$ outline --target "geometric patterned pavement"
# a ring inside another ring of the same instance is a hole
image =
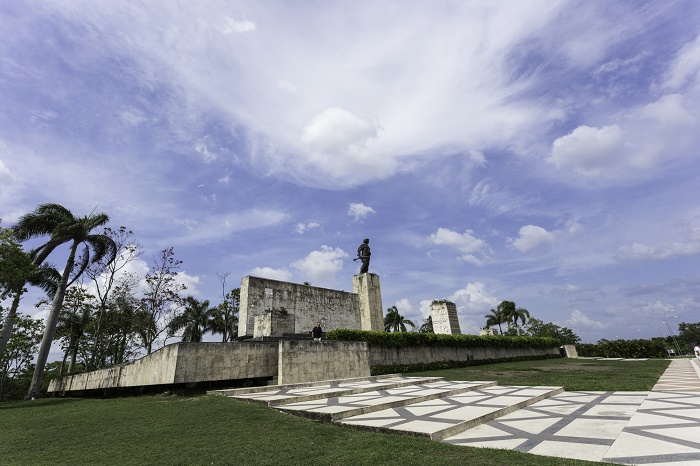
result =
[[[541,455],[610,462],[618,464],[700,466],[700,368],[694,359],[673,360],[651,392],[564,392],[558,387],[520,387],[492,386],[493,382],[453,382],[435,378],[424,379],[395,376],[350,381],[332,381],[305,386],[256,388],[256,394],[217,391],[228,396],[260,402],[267,398],[266,404],[282,405],[277,408],[290,413],[364,429],[426,436],[452,444],[465,446],[510,449]]]

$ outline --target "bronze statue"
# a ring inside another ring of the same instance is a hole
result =
[[[369,244],[369,239],[364,239],[362,244],[358,248],[357,255],[359,256],[355,260],[362,260],[362,265],[360,270],[360,274],[368,272],[371,254]]]

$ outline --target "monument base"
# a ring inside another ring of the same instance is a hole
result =
[[[384,329],[383,309],[382,304],[380,283],[378,275],[370,273],[364,273],[353,276],[353,285],[354,293],[359,296],[359,302],[361,330],[374,331],[382,332]]]

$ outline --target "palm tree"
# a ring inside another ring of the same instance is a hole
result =
[[[106,224],[110,217],[104,213],[92,214],[77,218],[66,208],[58,204],[44,204],[39,206],[32,212],[21,217],[14,229],[15,236],[20,241],[42,236],[49,236],[49,241],[34,251],[35,260],[44,260],[58,245],[72,241],[65,267],[55,294],[42,340],[34,373],[26,398],[31,399],[38,397],[44,370],[57,325],[66,290],[71,276],[75,279],[80,276],[90,262],[95,262],[107,257],[109,262],[116,260],[117,248],[113,240],[104,234],[92,234],[91,231]],[[77,249],[82,243],[84,250],[76,262]],[[93,254],[91,259],[91,249]]]
[[[499,334],[502,334],[501,324],[506,323],[507,319],[504,313],[499,307],[498,309],[491,309],[489,314],[485,315],[486,321],[486,326],[491,327],[497,325],[499,329]]]
[[[60,278],[59,272],[50,264],[42,264],[41,266],[33,268],[25,278],[26,282],[43,290],[51,297],[55,294]],[[21,297],[24,291],[24,285],[21,285],[15,292],[14,298],[8,313],[3,323],[0,338],[0,360],[2,360],[13,329]]]
[[[428,317],[424,322],[419,329],[419,332],[424,333],[434,333],[433,323],[432,320],[432,316],[428,316]]]
[[[176,316],[170,323],[169,328],[171,335],[183,329],[182,338],[182,342],[201,342],[203,334],[213,328],[216,308],[210,308],[210,304],[209,300],[200,301],[189,295],[185,300],[185,309],[183,314]]]
[[[516,329],[519,336],[520,330],[517,323],[520,319],[523,325],[531,318],[530,314],[528,310],[524,308],[517,308],[515,303],[511,301],[503,301],[499,304],[498,308],[504,315],[509,328],[514,325]]]
[[[393,306],[387,309],[387,313],[384,319],[384,323],[385,331],[390,332],[398,332],[396,331],[404,332],[408,331],[406,325],[409,325],[413,328],[415,328],[415,324],[410,320],[406,319],[400,315],[398,310],[396,306]]]

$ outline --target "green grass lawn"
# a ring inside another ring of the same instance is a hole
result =
[[[650,390],[670,363],[670,360],[655,359],[644,361],[607,361],[563,358],[543,360],[493,364],[471,367],[414,373],[405,375],[424,375],[441,376],[451,380],[472,380],[497,381],[499,385],[522,385],[562,386],[568,391],[646,391]]]
[[[196,396],[152,396],[103,399],[51,398],[37,400],[0,403],[0,465],[103,465],[132,464],[155,465],[379,465],[468,464],[490,466],[511,465],[515,466],[596,465],[600,463],[537,456],[506,450],[494,450],[455,446],[421,438],[361,431],[313,421],[281,413],[273,409],[220,397],[200,395]],[[499,364],[434,372],[430,373],[457,380],[496,380],[503,385],[564,385],[569,390],[646,390],[668,365],[668,361],[624,362],[605,362],[565,359]]]

